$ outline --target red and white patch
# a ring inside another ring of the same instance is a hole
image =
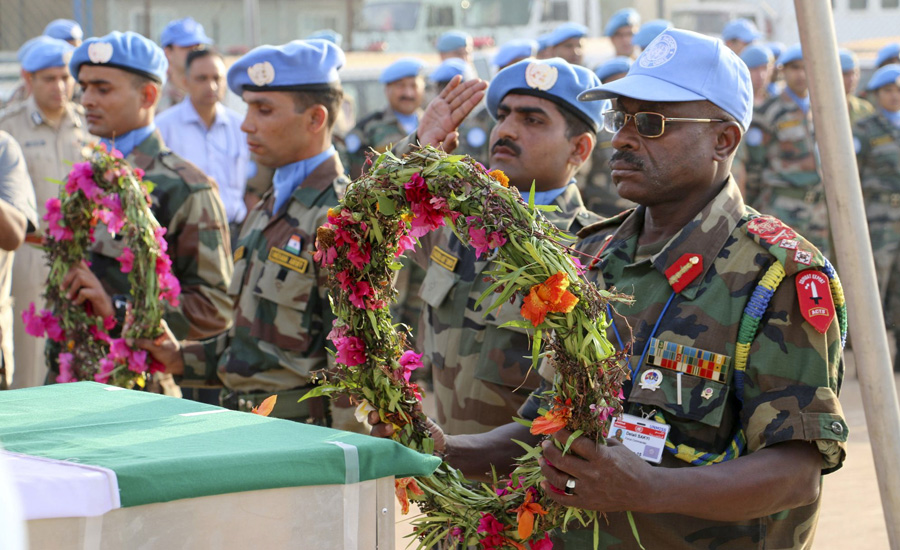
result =
[[[800,310],[804,318],[819,332],[825,334],[836,314],[829,281],[823,273],[815,270],[809,270],[803,272],[796,277],[796,285]]]
[[[791,250],[796,250],[799,244],[797,240],[789,239],[785,239],[787,240],[782,240],[779,244],[780,248]]]
[[[668,282],[675,292],[680,292],[699,276],[703,271],[703,258],[699,254],[687,253],[682,256],[665,270],[665,275]]]
[[[779,220],[770,216],[760,216],[749,221],[747,225],[748,232],[757,235],[763,240],[771,244],[775,244],[784,239],[793,239],[797,234],[789,227]]]
[[[810,265],[813,259],[813,253],[808,251],[797,249],[794,256],[794,261],[798,263],[806,265]]]

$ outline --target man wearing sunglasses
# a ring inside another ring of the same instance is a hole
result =
[[[607,336],[618,346],[632,344],[631,377],[624,386],[626,423],[657,423],[662,434],[653,445],[638,443],[641,434],[624,426],[623,443],[612,437],[599,444],[579,437],[565,456],[549,441],[543,442],[544,495],[563,504],[607,513],[600,525],[600,548],[637,548],[626,511],[632,511],[635,528],[644,548],[810,548],[820,502],[820,476],[841,467],[846,451],[847,429],[837,397],[841,378],[841,336],[830,284],[839,289],[833,270],[806,240],[775,218],[761,216],[745,204],[730,171],[735,151],[752,117],[752,88],[747,67],[721,41],[686,31],[668,29],[647,47],[623,79],[583,93],[580,100],[617,99],[616,111],[603,115],[613,136],[612,176],[621,195],[639,204],[637,208],[583,230],[580,250],[598,258],[586,276],[602,288],[615,288],[634,294],[634,304],[618,304]],[[494,464],[501,474],[522,451],[511,440],[537,442],[522,425],[509,424],[482,435],[445,436],[435,429],[438,450],[468,476],[486,478]],[[590,548],[595,534],[591,528],[561,534],[565,548]],[[519,412],[527,419],[537,418],[541,399],[534,394]],[[551,436],[563,445],[572,434],[563,428]],[[540,368],[545,379],[552,377],[552,361]]]

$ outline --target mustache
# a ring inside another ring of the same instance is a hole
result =
[[[636,169],[643,169],[644,165],[643,161],[631,151],[625,150],[619,150],[614,153],[608,162],[608,166],[612,169],[612,164],[617,161],[623,161],[630,165]]]
[[[500,138],[492,145],[491,149],[491,153],[493,153],[497,147],[505,147],[511,150],[517,155],[521,155],[521,150],[515,143],[510,140],[506,138]]]
[[[415,97],[407,96],[400,96],[399,100],[402,101],[408,101],[413,102],[411,101],[416,101],[416,99]]]

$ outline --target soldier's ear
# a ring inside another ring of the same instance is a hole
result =
[[[569,160],[568,158],[569,163],[578,166],[582,165],[590,156],[595,146],[596,138],[594,134],[589,132],[585,132],[569,139],[572,148]]]
[[[741,126],[737,122],[731,121],[718,123],[717,138],[714,150],[713,149],[714,159],[718,162],[724,162],[734,154],[741,140],[742,132]]]
[[[159,85],[153,82],[146,82],[141,89],[141,97],[142,107],[149,108],[156,105],[160,97],[160,89]]]
[[[308,130],[312,133],[318,133],[327,128],[328,124],[329,110],[323,105],[319,104],[315,104],[307,109],[306,113],[308,117]]]

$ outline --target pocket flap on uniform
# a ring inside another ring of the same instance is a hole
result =
[[[292,257],[304,261],[299,264],[305,263],[306,269],[302,270],[300,265],[293,266],[299,262],[290,262],[290,258],[286,259],[279,256],[273,257],[272,253],[264,264],[253,291],[263,298],[280,305],[301,311],[305,310],[310,299],[310,294],[315,288],[315,272],[310,268],[308,260],[297,256]]]
[[[438,307],[444,302],[450,291],[460,280],[460,276],[439,264],[432,262],[427,269],[426,274],[421,286],[419,294],[423,301],[433,307]]]

